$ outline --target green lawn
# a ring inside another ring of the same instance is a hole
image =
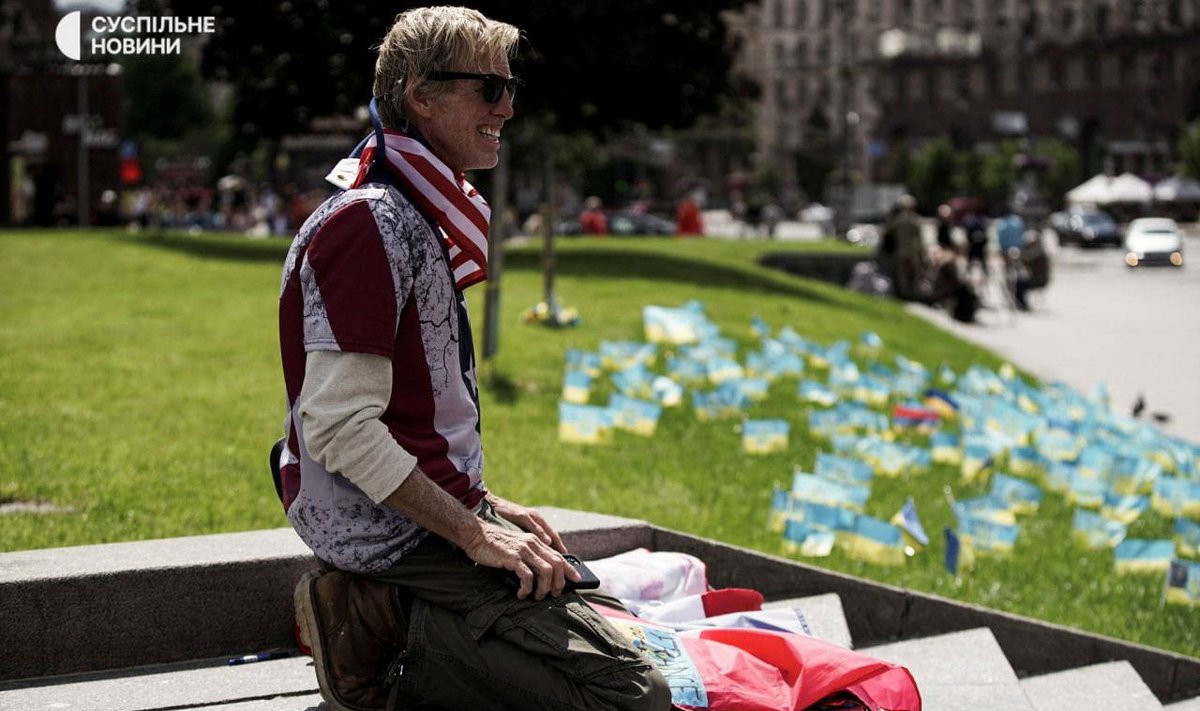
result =
[[[0,516],[0,551],[286,526],[266,470],[266,448],[281,432],[285,405],[276,344],[275,309],[285,240],[249,241],[234,237],[57,232],[0,232],[0,481],[0,501],[40,500],[74,508],[74,514]],[[807,438],[793,380],[778,383],[751,416],[786,418],[793,424],[789,451],[755,458],[744,454],[734,422],[697,423],[688,409],[665,411],[654,439],[619,433],[612,447],[587,447],[557,442],[557,410],[566,348],[593,350],[605,339],[641,339],[641,307],[649,303],[673,306],[698,298],[724,333],[749,347],[752,316],[824,343],[873,330],[884,339],[886,359],[897,353],[930,364],[999,366],[997,358],[909,316],[898,305],[758,268],[752,260],[764,250],[803,248],[767,243],[661,239],[559,240],[559,301],[582,312],[579,328],[554,330],[523,323],[519,314],[542,298],[538,245],[509,249],[503,281],[500,354],[482,369],[485,443],[490,487],[515,500],[619,514],[773,553],[781,551],[779,539],[765,529],[771,486],[790,479],[793,464],[811,468],[821,443]],[[973,573],[956,580],[942,569],[941,527],[953,521],[941,491],[950,484],[960,499],[983,492],[959,485],[956,469],[939,466],[909,480],[877,479],[867,513],[888,519],[911,494],[934,543],[900,568],[879,567],[835,555],[810,562],[875,579],[1196,655],[1200,647],[1196,610],[1160,607],[1161,576],[1115,578],[1110,552],[1090,553],[1069,544],[1070,510],[1057,495],[1049,494],[1038,517],[1028,520],[1011,560],[980,559]],[[1130,538],[1169,537],[1171,523],[1150,512],[1130,528]],[[479,343],[483,287],[470,291]]]

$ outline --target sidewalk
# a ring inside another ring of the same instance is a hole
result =
[[[965,324],[952,320],[945,311],[911,303],[908,312],[926,319],[961,338],[990,349],[1043,380],[1061,380],[1087,396],[1100,382],[1107,386],[1113,408],[1128,413],[1140,394],[1147,404],[1143,418],[1164,412],[1171,420],[1159,426],[1165,433],[1200,443],[1200,308],[1200,237],[1189,237],[1187,251],[1194,263],[1179,269],[1126,269],[1121,250],[1064,248],[1055,253],[1051,284],[1045,292],[1033,295],[1031,313],[1012,312],[993,303],[978,313],[979,324]]]

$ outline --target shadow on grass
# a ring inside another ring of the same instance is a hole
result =
[[[506,374],[496,371],[492,366],[486,366],[482,372],[481,385],[499,402],[505,404],[513,404],[517,401],[520,391],[518,383]]]
[[[556,254],[558,275],[589,278],[635,278],[695,284],[700,287],[735,288],[797,298],[812,302],[841,306],[810,286],[798,280],[785,279],[769,274],[755,274],[751,267],[741,268],[636,250],[604,250],[574,249]],[[536,271],[541,269],[541,253],[522,251],[505,255],[505,269]]]
[[[165,232],[156,232],[138,236],[122,235],[114,238],[161,249],[179,252],[206,259],[243,262],[264,262],[282,265],[291,243],[290,239],[277,238],[255,239],[225,235],[190,235],[185,233]]]

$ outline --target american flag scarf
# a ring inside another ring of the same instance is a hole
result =
[[[420,210],[437,224],[448,247],[451,265],[457,289],[461,291],[487,278],[488,233],[491,210],[484,197],[459,174],[455,174],[422,143],[400,132],[388,129],[384,133],[385,149],[382,164],[401,183]],[[377,147],[376,137],[372,134],[360,156],[358,174],[351,187],[357,187],[366,181]]]

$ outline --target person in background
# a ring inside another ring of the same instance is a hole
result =
[[[689,195],[679,202],[676,211],[676,231],[678,235],[703,235],[703,224],[699,205],[695,198]]]
[[[602,200],[596,196],[591,196],[584,201],[584,208],[579,217],[582,234],[601,235],[608,234],[607,218],[602,210]]]

